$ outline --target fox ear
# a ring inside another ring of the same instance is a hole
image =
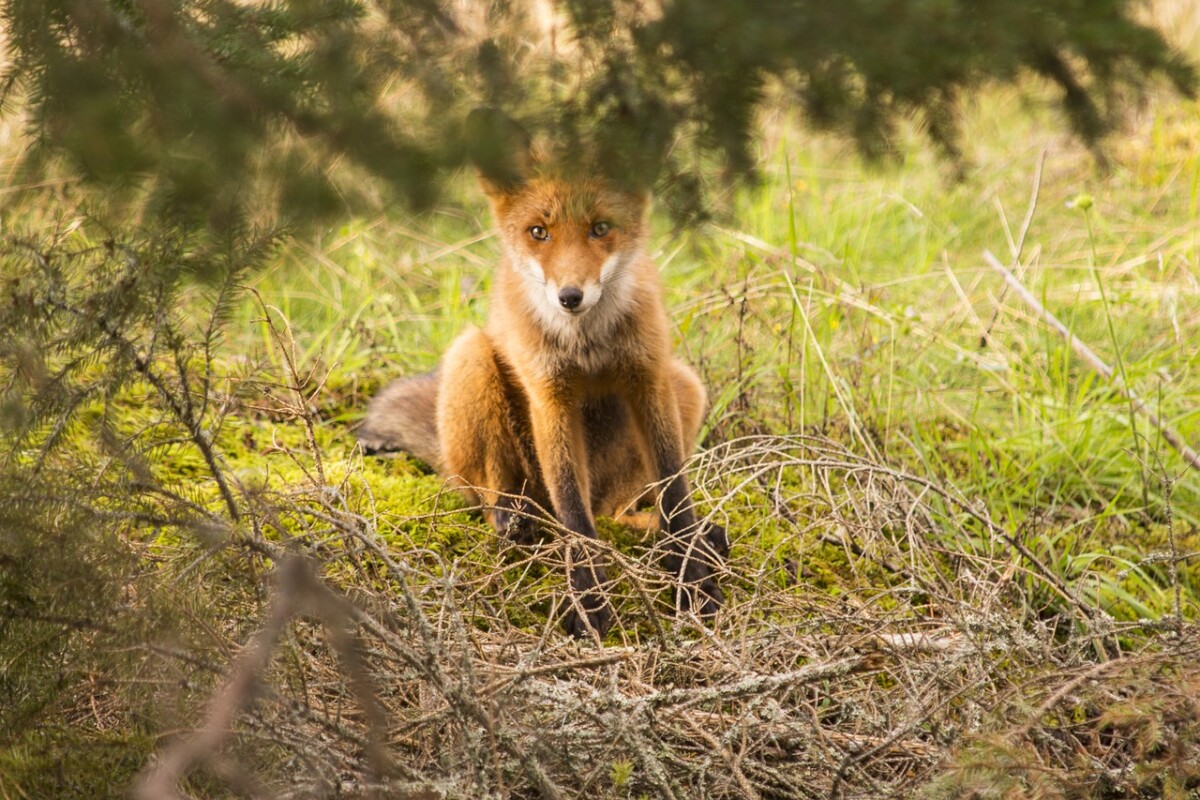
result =
[[[531,138],[524,128],[499,109],[482,107],[471,111],[466,120],[466,140],[468,155],[478,171],[480,182],[485,193],[491,196],[502,195],[525,183],[533,166],[532,145]]]

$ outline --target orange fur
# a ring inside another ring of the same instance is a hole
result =
[[[569,181],[549,172],[523,152],[508,162],[507,181],[480,176],[499,229],[502,257],[495,279],[487,326],[464,331],[445,354],[436,377],[411,378],[389,387],[372,405],[364,427],[364,443],[410,449],[404,441],[438,441],[437,453],[422,457],[483,503],[496,528],[521,530],[526,498],[553,511],[559,522],[574,532],[595,537],[594,515],[610,515],[633,504],[652,482],[664,481],[659,500],[659,524],[668,541],[666,565],[680,581],[679,604],[708,614],[716,610],[722,597],[713,577],[714,561],[724,542],[723,531],[697,524],[682,466],[695,443],[706,406],[704,389],[694,370],[672,356],[670,331],[657,268],[643,252],[647,231],[647,197],[615,189],[598,177]],[[585,562],[571,573],[576,605],[563,622],[574,635],[606,631],[612,617],[602,591],[606,579],[602,567]],[[435,420],[420,416],[432,401],[436,407]],[[388,440],[387,431],[406,431]]]

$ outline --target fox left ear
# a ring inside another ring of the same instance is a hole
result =
[[[466,139],[468,155],[478,171],[480,182],[486,194],[493,196],[507,193],[526,182],[533,166],[532,139],[524,128],[502,111],[488,107],[481,107],[471,111],[466,120]]]

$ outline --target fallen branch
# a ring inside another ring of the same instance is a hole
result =
[[[828,662],[811,663],[792,671],[756,676],[730,684],[699,688],[685,688],[661,690],[625,701],[624,705],[635,705],[650,709],[685,708],[700,704],[721,701],[726,702],[747,697],[767,694],[782,690],[791,690],[802,685],[843,677],[854,673],[878,668],[881,660],[873,656],[857,656]]]
[[[1034,311],[1054,330],[1064,338],[1072,348],[1091,368],[1109,381],[1123,397],[1127,399],[1135,412],[1141,414],[1184,459],[1192,467],[1200,471],[1200,454],[1188,445],[1181,435],[1158,417],[1141,398],[1116,375],[1112,367],[1107,364],[1084,343],[1072,334],[1070,330],[1049,311],[1025,288],[1011,271],[1001,264],[991,252],[985,250],[982,257],[991,267],[1003,276],[1006,282],[1021,298]]]
[[[212,757],[229,737],[238,713],[249,703],[274,652],[275,646],[287,625],[303,604],[302,589],[304,564],[298,558],[285,562],[280,572],[280,588],[273,599],[265,624],[251,639],[233,664],[228,682],[212,696],[202,727],[190,736],[177,739],[139,776],[133,795],[141,800],[185,800],[188,796],[176,788],[179,782],[195,763]],[[227,761],[224,765],[226,774],[232,774],[235,765]]]
[[[726,713],[689,709],[685,717],[699,728],[710,730],[725,730],[740,724],[750,736],[759,737],[777,747],[783,752],[805,747],[818,735],[849,753],[860,753],[877,748],[889,756],[932,760],[942,756],[945,752],[935,744],[915,739],[898,739],[890,741],[880,736],[851,733],[830,728],[815,729],[813,724],[794,720],[781,721],[773,720],[762,720],[751,717],[739,718]]]
[[[258,785],[251,771],[242,769],[236,760],[219,755],[222,747],[232,735],[238,715],[252,704],[282,635],[293,619],[308,610],[323,617],[333,650],[339,655],[351,689],[364,713],[369,736],[365,743],[367,761],[375,784],[386,780],[391,765],[385,743],[388,720],[362,654],[353,623],[355,607],[320,582],[310,562],[299,556],[286,556],[278,571],[278,583],[264,624],[243,649],[231,667],[228,681],[211,697],[202,727],[192,734],[175,740],[142,772],[134,788],[134,796],[140,800],[187,800],[190,796],[177,787],[197,763],[207,761],[227,781],[247,786]]]

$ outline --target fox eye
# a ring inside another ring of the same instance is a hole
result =
[[[601,221],[593,224],[589,233],[592,238],[601,238],[608,234],[611,228],[610,224],[606,222]]]
[[[529,229],[529,232],[533,239],[540,241],[545,241],[549,239],[549,233],[545,227],[538,225],[540,226],[534,226]]]

